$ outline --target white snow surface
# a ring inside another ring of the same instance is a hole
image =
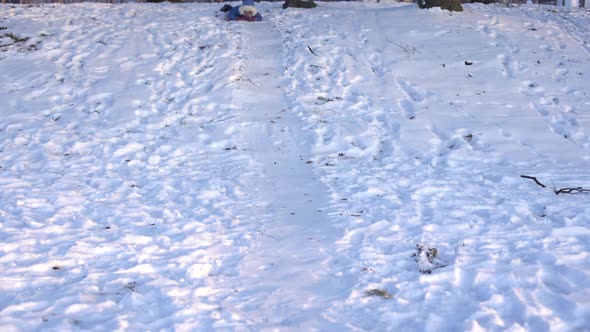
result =
[[[464,13],[419,9],[413,4],[356,2],[322,3],[315,9],[281,9],[281,3],[257,3],[263,22],[225,22],[219,4],[94,4],[0,5],[0,267],[0,331],[314,331],[590,331],[590,149],[590,10],[534,5],[513,6],[466,4]],[[554,194],[560,188],[582,188],[571,193]],[[545,188],[520,175],[535,177]]]

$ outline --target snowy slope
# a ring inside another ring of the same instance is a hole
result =
[[[294,54],[288,59],[297,109],[318,135],[314,143],[318,164],[344,217],[346,233],[339,246],[352,261],[349,271],[358,281],[341,311],[333,312],[336,319],[347,320],[357,327],[370,330],[500,330],[510,328],[566,330],[586,329],[589,304],[577,287],[587,288],[588,244],[588,197],[558,196],[518,177],[522,174],[537,175],[548,185],[575,186],[588,185],[589,160],[587,75],[589,55],[585,44],[588,13],[576,24],[582,26],[577,35],[552,23],[562,18],[579,19],[580,13],[559,12],[558,18],[546,19],[554,8],[524,7],[519,9],[490,6],[467,6],[467,13],[450,15],[439,11],[416,11],[413,6],[355,11],[356,4],[343,4],[325,13],[319,26],[312,18],[294,13],[283,20],[286,34],[285,45]],[[366,297],[366,289],[384,289],[394,296],[388,303]],[[415,245],[436,248],[440,262],[431,263]],[[341,26],[357,28],[340,32]],[[420,275],[420,268],[433,273]],[[419,263],[408,258],[417,254]],[[309,45],[317,57],[305,48]]]
[[[531,5],[517,7],[466,5],[463,13],[419,9],[406,3],[322,3],[315,10],[281,9],[279,3],[257,3],[265,20],[256,23],[224,22],[219,4],[144,4],[0,5],[0,227],[0,329],[4,331],[131,330],[216,330],[429,331],[478,330],[581,331],[590,329],[590,155],[590,11]],[[582,193],[554,195],[553,188],[582,188]],[[546,188],[520,175],[535,176]]]

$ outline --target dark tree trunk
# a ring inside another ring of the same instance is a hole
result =
[[[418,0],[418,4],[420,8],[425,9],[435,7],[439,7],[442,9],[452,11],[463,11],[462,5],[460,0]]]
[[[283,9],[290,8],[288,7],[297,8],[313,8],[317,7],[316,3],[312,0],[286,0],[283,5]]]

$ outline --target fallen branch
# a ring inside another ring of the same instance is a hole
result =
[[[183,40],[191,46],[191,49],[194,45],[186,39]]]
[[[582,187],[566,187],[558,189],[554,184],[553,186],[553,190],[552,190],[556,195],[563,194],[577,194],[590,193],[590,189],[586,189]],[[535,183],[543,188],[547,187],[536,178],[536,177],[524,175],[521,175],[521,178],[532,179]]]

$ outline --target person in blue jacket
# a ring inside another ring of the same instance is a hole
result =
[[[261,21],[262,17],[261,15],[254,6],[254,0],[243,0],[242,6],[237,6],[230,9],[226,17],[227,20],[233,20],[254,21]]]

